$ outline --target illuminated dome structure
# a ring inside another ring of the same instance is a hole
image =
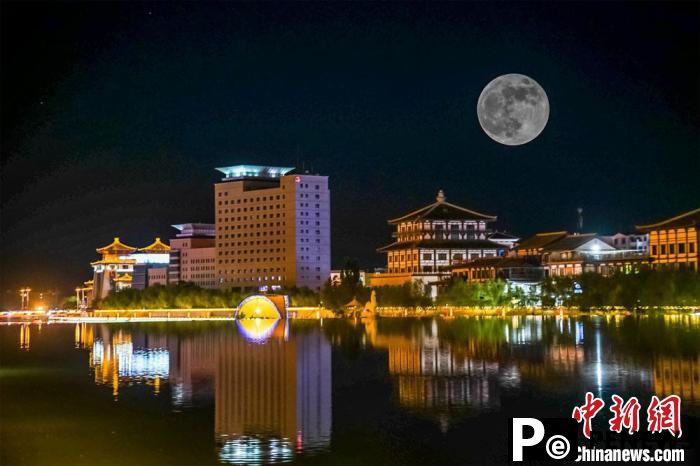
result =
[[[244,299],[239,305],[236,311],[236,319],[249,319],[253,318],[268,319],[279,319],[286,318],[287,296],[281,295],[253,295]]]

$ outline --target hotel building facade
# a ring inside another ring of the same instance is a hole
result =
[[[698,225],[700,221],[700,208],[693,210],[656,223],[645,225],[640,225],[636,227],[638,231],[649,235],[649,253],[654,268],[669,269],[685,269],[698,271],[698,256],[699,234]]]
[[[215,184],[216,276],[221,288],[262,289],[277,289],[283,287],[307,287],[314,290],[320,289],[328,278],[330,270],[330,195],[327,176],[295,173],[294,168],[244,165],[216,168],[224,174],[222,181]]]

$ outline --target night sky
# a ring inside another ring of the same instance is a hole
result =
[[[523,236],[539,231],[575,228],[577,206],[584,207],[585,230],[609,233],[700,207],[698,183],[700,82],[700,8],[699,4],[503,4],[211,4],[3,4],[1,29],[2,187],[2,289],[59,287],[67,293],[92,275],[89,262],[98,258],[95,250],[118,235],[129,245],[146,246],[155,236],[172,237],[171,223],[214,222],[213,185],[221,176],[213,167],[246,163],[304,167],[331,177],[333,267],[353,256],[367,268],[385,261],[374,249],[390,241],[386,220],[434,201],[437,190],[444,188],[448,201],[499,216],[499,227]],[[537,80],[548,93],[551,109],[548,125],[538,138],[524,146],[510,147],[495,143],[481,131],[475,109],[480,90],[492,79],[504,73],[523,73]]]

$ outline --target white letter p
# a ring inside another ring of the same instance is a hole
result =
[[[512,441],[513,461],[523,461],[522,449],[526,446],[532,446],[538,444],[544,437],[545,431],[542,422],[534,418],[513,418],[512,429]],[[523,427],[526,425],[531,426],[534,430],[534,434],[532,437],[524,439],[523,436]]]

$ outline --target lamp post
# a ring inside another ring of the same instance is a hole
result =
[[[26,287],[19,290],[19,291],[21,298],[21,310],[26,310],[29,306],[29,298],[31,290],[29,287]]]

